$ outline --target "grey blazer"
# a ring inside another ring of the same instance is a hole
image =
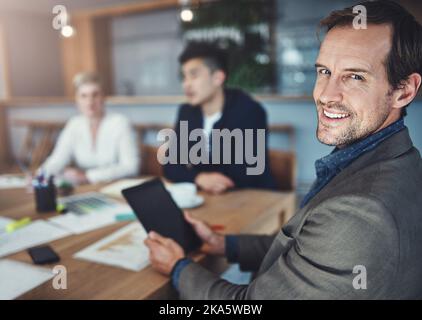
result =
[[[257,276],[248,286],[231,284],[195,263],[191,263],[182,270],[179,280],[180,296],[185,299],[422,299],[422,160],[418,150],[413,147],[407,128],[385,140],[373,150],[360,156],[334,178],[303,208],[297,212],[276,236],[239,235],[239,262],[242,270],[257,270]]]

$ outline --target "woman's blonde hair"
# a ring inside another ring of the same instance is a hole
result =
[[[93,72],[83,72],[76,74],[73,79],[73,84],[75,92],[83,85],[88,83],[92,83],[96,84],[101,88],[102,88],[102,84],[101,79],[98,74],[97,74]]]

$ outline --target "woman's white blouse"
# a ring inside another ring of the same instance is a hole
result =
[[[106,113],[104,117],[101,121],[97,132],[96,143],[94,144],[89,124],[89,119],[82,115],[75,116],[68,121],[64,129],[60,134],[56,145],[52,153],[42,166],[43,169],[47,175],[58,175],[68,166],[73,163],[79,168],[85,171],[88,180],[92,183],[108,181],[131,176],[137,176],[140,166],[140,159],[138,150],[137,141],[134,131],[130,123],[123,115]]]

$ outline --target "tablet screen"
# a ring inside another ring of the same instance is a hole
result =
[[[122,193],[125,198],[148,233],[150,231],[155,231],[165,237],[171,238],[182,246],[186,253],[198,249],[202,242],[196,234],[192,227],[184,218],[182,210],[176,205],[171,196],[164,186],[160,179],[153,179],[153,180],[145,182],[140,185],[123,190]]]

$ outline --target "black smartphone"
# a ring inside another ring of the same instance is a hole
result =
[[[54,263],[60,261],[60,257],[58,255],[50,246],[46,245],[44,246],[43,246],[31,248],[27,250],[32,259],[35,265],[36,264],[47,264]]]

